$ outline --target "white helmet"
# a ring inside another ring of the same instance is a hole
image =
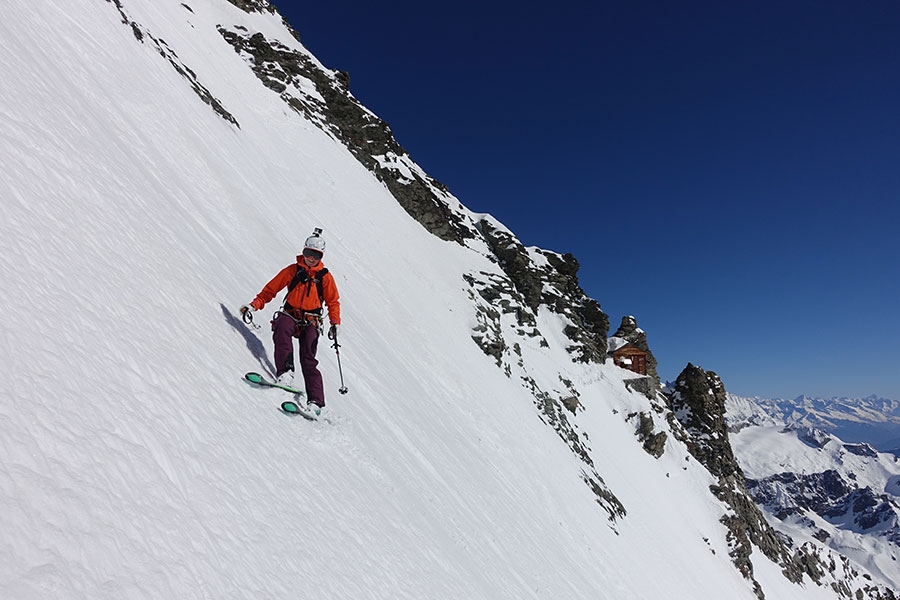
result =
[[[304,250],[309,249],[315,250],[324,254],[325,249],[326,245],[324,239],[318,235],[312,235],[306,239],[304,246]]]

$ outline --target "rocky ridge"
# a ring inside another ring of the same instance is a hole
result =
[[[761,587],[754,577],[753,565],[750,559],[754,545],[769,558],[782,566],[786,577],[792,581],[800,583],[805,573],[818,583],[822,574],[816,563],[806,555],[796,556],[769,525],[749,494],[744,475],[736,460],[729,440],[725,417],[725,388],[718,376],[689,363],[676,380],[673,387],[666,391],[676,428],[691,454],[718,479],[718,484],[711,487],[711,492],[731,508],[732,512],[722,518],[723,524],[728,528],[732,559],[743,575],[752,582],[759,598],[765,597]]]

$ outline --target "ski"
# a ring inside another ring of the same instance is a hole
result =
[[[274,381],[267,380],[266,378],[259,374],[254,372],[249,372],[244,375],[244,379],[249,382],[256,385],[281,389],[301,396],[305,396],[305,392],[292,387],[280,384]]]
[[[267,379],[258,373],[253,372],[249,372],[244,375],[244,379],[248,382],[257,386],[277,388],[294,394],[302,398],[305,397],[305,392],[292,387],[283,385]],[[304,404],[292,401],[284,401],[279,407],[282,413],[292,416],[301,416],[309,420],[314,421],[318,419],[318,414],[306,409]]]
[[[292,401],[286,401],[281,404],[280,409],[284,413],[292,416],[297,415],[313,421],[317,420],[318,415],[312,412],[311,412],[301,405]]]

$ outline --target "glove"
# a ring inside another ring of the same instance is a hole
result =
[[[247,324],[252,324],[253,320],[252,313],[258,310],[251,304],[244,305],[240,308],[240,312],[243,321]]]
[[[338,329],[339,325],[337,324],[332,324],[329,329],[328,334],[327,336],[329,340],[333,340],[336,339],[338,333]]]

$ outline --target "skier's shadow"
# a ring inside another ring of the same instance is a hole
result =
[[[259,338],[237,317],[223,304],[220,303],[220,307],[227,323],[239,333],[243,337],[250,352],[257,360],[262,368],[270,375],[275,372],[274,366],[269,360],[265,348]]]

